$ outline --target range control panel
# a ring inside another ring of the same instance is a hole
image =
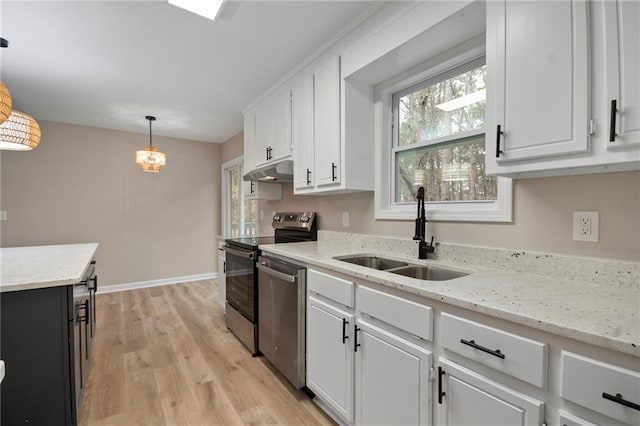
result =
[[[273,228],[277,229],[298,228],[310,228],[315,220],[316,212],[283,212],[281,213],[276,213],[273,217],[272,224]]]

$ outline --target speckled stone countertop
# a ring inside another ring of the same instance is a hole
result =
[[[432,260],[418,260],[416,243],[412,241],[354,234],[332,233],[319,233],[318,242],[280,244],[259,246],[265,251],[411,293],[594,345],[640,357],[640,263],[537,253],[446,244],[439,245]],[[424,281],[335,260],[334,256],[369,253],[415,264],[438,266],[470,273],[466,276],[448,281]]]
[[[98,243],[88,243],[86,244],[75,244],[4,248],[0,248],[0,292],[6,292],[41,288],[61,286],[77,283],[81,280],[98,247]]]

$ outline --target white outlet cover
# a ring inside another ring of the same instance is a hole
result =
[[[0,211],[0,221],[6,221],[7,219],[7,211]]]
[[[347,211],[343,211],[342,214],[342,226],[345,227],[349,227],[349,212]]]
[[[573,241],[599,242],[599,211],[573,211]],[[590,233],[584,231],[583,219],[586,219],[587,227],[588,229],[588,222],[590,222]]]

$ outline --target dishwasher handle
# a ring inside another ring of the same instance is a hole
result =
[[[224,246],[224,251],[233,255],[244,258],[251,259],[255,259],[255,255],[253,251],[249,251],[233,249],[228,246]]]
[[[287,274],[273,269],[266,266],[266,262],[261,262],[256,265],[258,269],[266,273],[267,274],[287,282],[290,283],[295,283],[298,277]]]

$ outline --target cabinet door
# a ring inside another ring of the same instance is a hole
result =
[[[256,107],[256,116],[255,151],[256,165],[259,166],[283,159],[290,156],[291,152],[291,96],[289,88],[282,88],[271,95]]]
[[[314,155],[313,104],[313,76],[309,76],[300,80],[294,85],[292,93],[292,135],[294,170],[294,189],[301,189],[313,187],[314,177]]]
[[[244,131],[243,135],[244,139],[244,165],[243,172],[246,173],[255,169],[256,167],[256,143],[255,139],[256,135],[256,117],[255,110],[250,110],[245,113],[244,118]]]
[[[354,391],[353,387],[354,379],[354,355],[353,346],[349,343],[352,339],[352,330],[354,323],[353,315],[315,298],[310,295],[307,306],[307,386],[338,414],[349,422],[353,422]]]
[[[609,148],[640,145],[640,24],[640,1],[617,1],[604,1],[605,45],[605,56],[608,120],[614,120],[608,122],[607,130],[609,134]],[[610,114],[615,100],[617,113]]]
[[[340,184],[341,175],[340,106],[340,57],[335,57],[314,72],[314,130],[316,185]]]
[[[272,115],[272,127],[270,137],[269,147],[271,148],[269,157],[270,161],[278,161],[287,158],[291,156],[291,91],[287,86],[274,94],[271,101]]]
[[[429,378],[432,356],[430,352],[380,328],[359,320],[358,322],[357,341],[360,345],[356,354],[356,423],[366,425],[378,424],[383,425],[401,424],[408,425],[431,425],[431,383]]]
[[[543,423],[544,417],[544,404],[540,401],[525,395],[491,380],[469,369],[465,368],[445,359],[440,358],[437,381],[438,388],[435,396],[438,400],[438,424],[443,425],[459,426],[463,425],[522,426],[537,426]]]
[[[588,130],[589,108],[588,92],[587,7],[584,0],[561,0],[552,2],[540,1],[487,1],[487,111],[486,115],[487,173],[500,172],[499,164],[515,160],[524,160],[541,157],[550,157],[589,150]]]
[[[270,183],[251,181],[243,181],[243,190],[244,198],[248,200],[278,200],[282,198],[282,185]]]

